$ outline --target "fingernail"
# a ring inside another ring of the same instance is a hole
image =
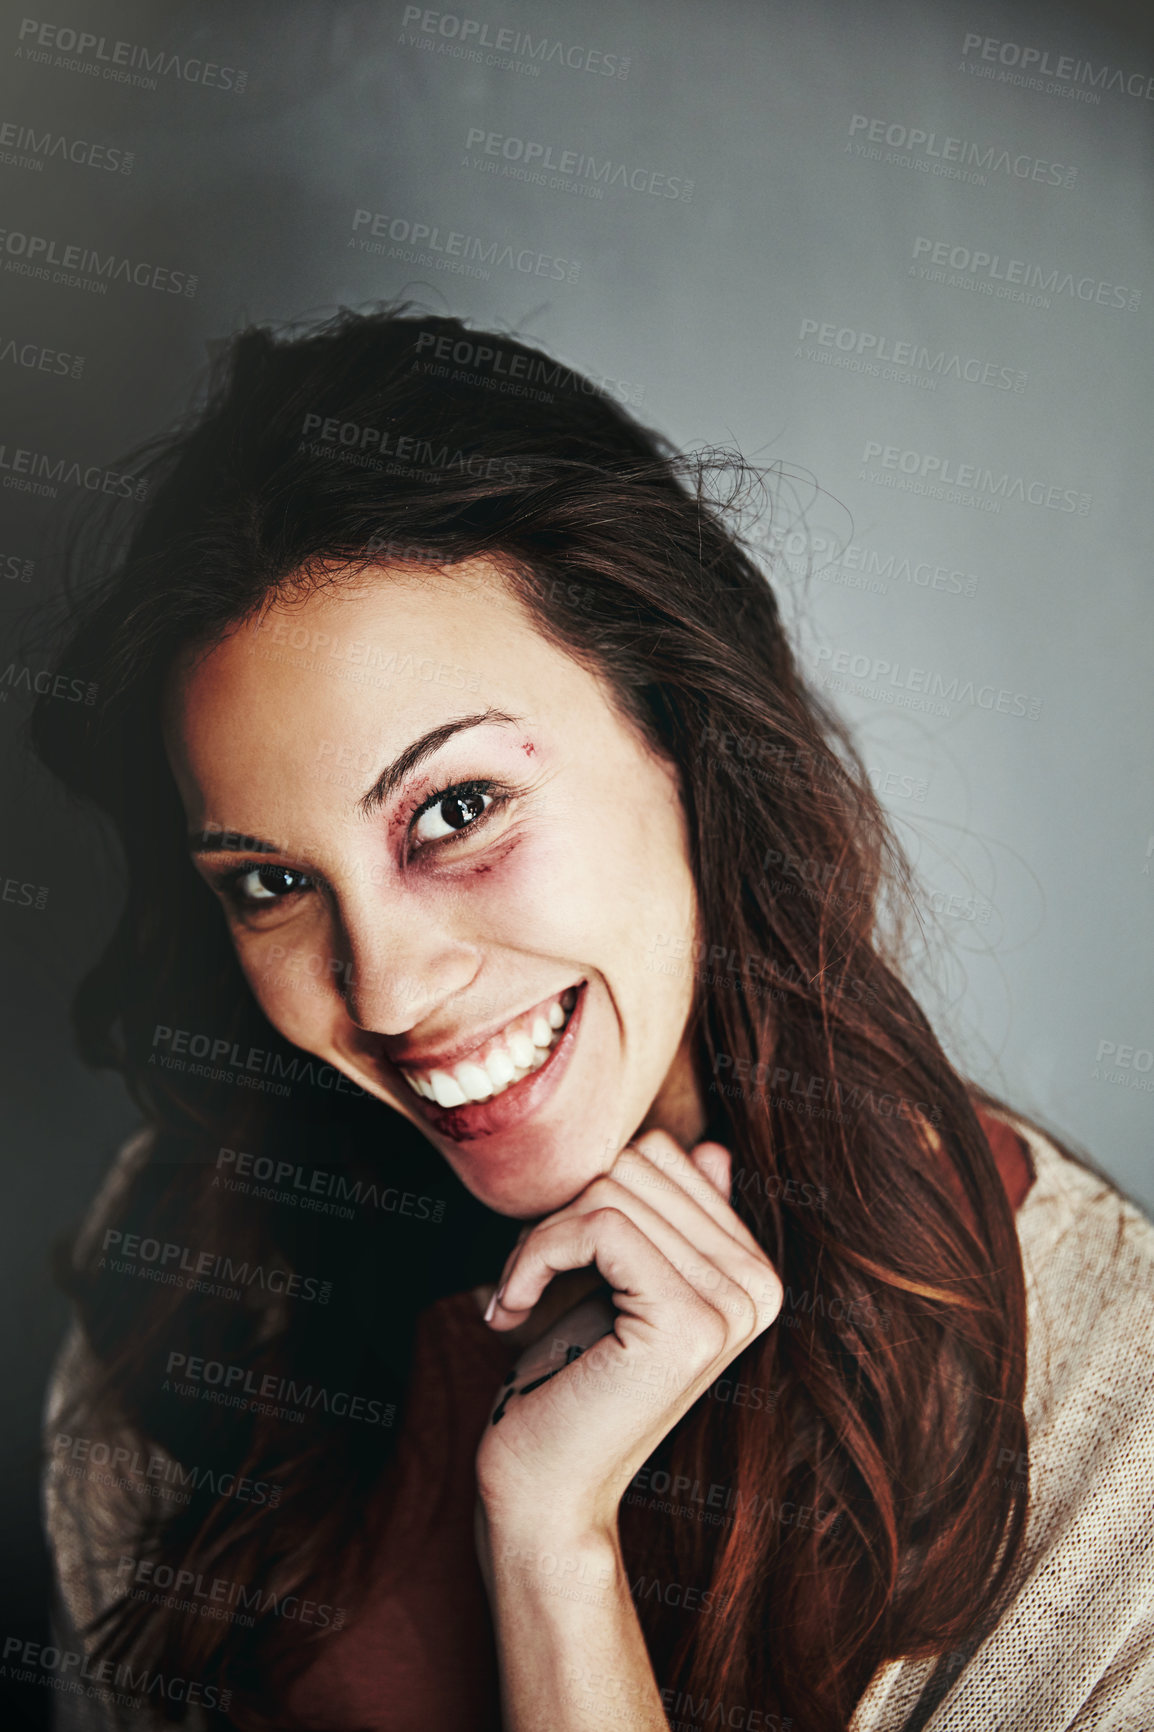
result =
[[[487,1323],[491,1322],[496,1309],[498,1294],[498,1290],[495,1289],[490,1299],[483,1315],[483,1321]]]

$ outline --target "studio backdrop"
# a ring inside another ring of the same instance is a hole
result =
[[[9,8],[0,27],[0,505],[0,737],[6,780],[0,923],[6,981],[4,1251],[4,1638],[43,1634],[48,1573],[36,1527],[37,1432],[44,1380],[67,1314],[51,1274],[51,1248],[74,1228],[135,1115],[118,1081],[85,1070],[72,1051],[68,1001],[117,916],[118,859],[104,832],[29,763],[24,729],[36,692],[68,705],[93,701],[50,648],[71,525],[96,494],[135,498],[125,453],[184,413],[220,344],[238,328],[400,300],[524,337],[558,365],[515,377],[486,343],[429,338],[419,365],[506,398],[562,390],[573,366],[682,448],[737,450],[763,474],[746,503],[749,536],[778,590],[810,679],[856,727],[870,775],[918,872],[911,971],[950,1054],[967,1073],[1073,1141],[1149,1208],[1154,1081],[1149,932],[1154,885],[1151,316],[1154,305],[1154,43],[1119,10],[957,0],[460,0],[456,10],[382,0],[80,4],[44,12]],[[0,1677],[14,1724],[42,1724],[49,1693]],[[806,863],[781,859],[768,869],[795,884]],[[328,441],[354,446],[362,430],[334,428]]]

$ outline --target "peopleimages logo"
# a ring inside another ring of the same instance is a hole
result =
[[[120,40],[110,42],[107,37],[26,17],[19,24],[17,56],[32,63],[53,64],[68,70],[81,71],[107,80],[153,89],[158,88],[155,77],[170,77],[186,83],[242,93],[247,85],[247,72],[200,58]]]
[[[1020,393],[1026,389],[1027,373],[995,361],[934,348],[915,339],[899,339],[888,335],[803,317],[799,331],[799,345],[818,345],[827,353],[818,355],[799,346],[795,358],[812,359],[885,378],[903,378],[909,373],[928,375],[927,384],[936,389],[936,380],[942,378]]]
[[[207,1575],[201,1570],[175,1567],[152,1560],[122,1554],[117,1563],[117,1580],[122,1583],[126,1577],[137,1588],[143,1587],[145,1591],[130,1592],[134,1599],[152,1599],[165,1604],[172,1603],[159,1597],[172,1590],[173,1609],[197,1611],[201,1615],[215,1615],[218,1609],[236,1607],[243,1613],[255,1614],[241,1620],[252,1624],[256,1617],[271,1615],[337,1631],[344,1626],[346,1609],[305,1599],[295,1594],[279,1594],[259,1584],[250,1585],[226,1578]]]
[[[54,1437],[51,1467],[55,1471],[178,1502],[189,1503],[194,1492],[207,1488],[215,1496],[275,1508],[280,1502],[283,1488],[279,1483],[260,1480],[217,1468],[186,1465],[166,1454],[143,1455],[125,1445],[111,1445],[107,1441],[60,1432]],[[107,1476],[92,1470],[109,1468]]]
[[[416,1220],[443,1221],[446,1201],[359,1179],[351,1180],[344,1174],[320,1169],[307,1169],[296,1163],[223,1147],[219,1148],[216,1163],[218,1174],[212,1185],[319,1212],[339,1214],[343,1218],[353,1219],[354,1210],[341,1204],[363,1205]],[[336,1202],[317,1201],[335,1197]]]
[[[5,488],[44,497],[56,497],[61,486],[78,487],[90,492],[100,492],[141,502],[147,497],[149,484],[147,480],[132,474],[91,464],[82,465],[79,460],[52,456],[31,449],[0,442],[0,477]]]
[[[98,688],[96,684],[46,669],[32,670],[30,666],[11,663],[0,673],[0,702],[6,702],[10,691],[19,690],[72,703],[95,704]]]
[[[950,702],[966,703],[993,712],[1035,719],[1041,714],[1041,699],[984,684],[975,687],[974,681],[912,666],[903,668],[900,662],[822,645],[815,654],[815,666],[822,671],[822,685],[850,691],[902,707],[926,709],[948,716]],[[849,676],[848,681],[833,676]]]
[[[139,1710],[146,1705],[146,1698],[162,1698],[224,1712],[231,1702],[231,1691],[142,1667],[134,1670],[132,1661],[97,1660],[90,1655],[9,1635],[4,1642],[0,1671],[13,1681],[46,1683],[58,1691]]]
[[[488,281],[490,266],[553,281],[575,283],[581,274],[581,263],[531,249],[442,228],[437,225],[357,208],[354,213],[348,246],[365,252]],[[357,232],[367,227],[368,235]]]
[[[924,589],[973,597],[978,590],[978,576],[940,560],[911,558],[861,542],[848,542],[825,530],[785,528],[770,525],[765,533],[756,537],[754,544],[766,549],[772,561],[783,560],[788,569],[826,581],[886,595],[890,581],[903,582]]]
[[[32,126],[0,121],[0,161],[9,166],[42,170],[46,161],[54,159],[109,172],[131,174],[134,163],[134,153],[115,147],[55,133],[50,130],[38,131]]]
[[[478,479],[525,484],[533,473],[528,465],[499,457],[487,457],[451,445],[447,440],[437,443],[424,436],[309,412],[303,417],[301,451],[311,455],[334,455],[363,467],[382,469],[388,474],[405,465],[414,474],[422,468],[445,473],[452,471]],[[386,470],[385,458],[393,461]]]
[[[694,182],[679,176],[614,161],[608,157],[600,161],[594,155],[552,143],[545,143],[472,127],[467,130],[465,150],[479,149],[483,157],[502,159],[507,165],[519,165],[535,183],[555,185],[570,181],[688,201],[693,198]]]
[[[6,363],[23,369],[34,370],[78,380],[82,377],[85,364],[85,357],[58,351],[41,344],[12,338],[0,338],[0,364]]]
[[[451,379],[542,401],[554,402],[554,390],[571,390],[589,396],[609,395],[629,404],[640,404],[644,397],[644,385],[605,376],[580,374],[559,361],[512,352],[505,347],[424,331],[417,337],[416,352],[431,351],[430,357],[413,363],[431,376]]]
[[[259,1288],[279,1297],[298,1298],[327,1305],[331,1299],[332,1283],[283,1268],[234,1260],[231,1256],[137,1234],[125,1234],[122,1230],[110,1228],[104,1233],[99,1267],[109,1266],[116,1273],[145,1273],[160,1279],[162,1284],[186,1287],[189,1291],[218,1291],[211,1284],[217,1280],[226,1284],[228,1297],[239,1296],[237,1288]]]
[[[989,76],[1003,76],[1006,81],[1032,88],[1043,88],[1042,79],[1085,87],[1088,92],[1113,91],[1146,100],[1154,100],[1154,76],[1147,72],[1128,71],[1105,62],[1099,64],[1068,55],[1053,55],[1048,48],[1022,44],[974,33],[966,33],[963,40],[962,63],[967,70],[984,71],[981,62],[990,64]]]
[[[1092,1074],[1093,1078],[1142,1092],[1154,1092],[1154,1078],[1149,1075],[1154,1065],[1154,1050],[1146,1049],[1104,1038],[1098,1042]]]
[[[213,1067],[226,1066],[237,1075],[234,1080],[243,1081],[247,1072],[295,1082],[304,1082],[340,1093],[363,1096],[365,1091],[331,1066],[322,1062],[318,1068],[313,1058],[295,1054],[289,1059],[274,1051],[253,1046],[244,1051],[232,1039],[156,1024],[149,1063],[159,1063],[165,1068],[188,1069],[194,1074],[211,1074],[218,1078],[224,1074]],[[199,1069],[180,1063],[181,1054],[208,1062]]]
[[[23,907],[31,907],[38,911],[43,911],[46,907],[49,894],[48,887],[14,877],[5,876],[0,872],[0,902]]]
[[[817,567],[816,574],[819,580],[883,594],[888,593],[890,581],[903,582],[922,589],[971,597],[977,593],[979,580],[977,575],[943,562],[917,561],[862,543],[849,543],[830,563]]]
[[[537,76],[541,65],[550,64],[621,80],[627,78],[631,62],[630,57],[544,36],[534,39],[528,32],[506,27],[491,27],[489,22],[408,4],[402,16],[402,31],[420,32],[410,40],[402,34],[402,44]],[[492,51],[483,55],[480,50]]]
[[[926,491],[930,496],[965,502],[968,496],[989,499],[989,509],[998,509],[1002,500],[1016,501],[1047,509],[1084,516],[1090,513],[1093,495],[1073,489],[971,463],[958,463],[952,458],[868,440],[864,446],[861,461],[866,464],[877,461],[880,469],[927,484],[924,489],[914,487],[912,491]],[[882,478],[863,471],[860,479],[873,480]]]
[[[141,259],[114,253],[103,254],[84,245],[59,243],[56,239],[14,230],[0,229],[0,248],[6,254],[4,270],[105,295],[110,282],[119,282],[151,290],[194,298],[198,283],[198,277]]]
[[[220,1404],[301,1422],[305,1411],[320,1410],[339,1417],[387,1427],[395,1422],[397,1406],[343,1390],[335,1390],[271,1373],[257,1374],[247,1366],[205,1359],[174,1350],[167,1355],[163,1388],[168,1391],[170,1379],[182,1378],[188,1382],[175,1384],[175,1392],[210,1395]]]
[[[886,145],[891,155],[884,159],[879,149],[860,151],[876,161],[899,161],[932,173],[948,173],[951,163],[977,172],[963,177],[985,186],[989,175],[1007,175],[1015,180],[1039,180],[1049,187],[1072,187],[1078,178],[1077,169],[1025,151],[1011,152],[997,144],[975,144],[973,139],[956,139],[948,133],[927,132],[924,126],[911,126],[900,120],[879,120],[870,114],[855,114],[849,123],[848,151],[856,145]]]
[[[1116,309],[1135,311],[1141,303],[1142,291],[1089,276],[1075,276],[1073,272],[930,238],[919,236],[914,240],[909,274],[935,281],[948,281],[944,274],[932,275],[930,268],[973,278],[986,285],[983,292],[994,293],[994,284],[1003,285],[997,292],[1001,298],[1017,298],[1010,292],[1016,288],[1046,296],[1067,296],[1071,299]]]
[[[19,555],[0,551],[0,580],[31,583],[35,572],[35,560]],[[0,702],[7,694],[0,693]]]

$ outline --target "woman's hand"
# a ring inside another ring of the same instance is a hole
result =
[[[689,1156],[663,1131],[650,1131],[625,1148],[611,1168],[564,1208],[531,1227],[510,1255],[489,1314],[490,1327],[506,1331],[523,1324],[555,1274],[593,1264],[611,1293],[584,1299],[528,1349],[500,1396],[477,1451],[477,1482],[489,1544],[502,1533],[516,1544],[529,1538],[615,1535],[618,1503],[633,1477],[660,1441],[733,1359],[776,1319],[784,1296],[775,1269],[729,1205],[730,1156],[720,1145],[702,1143]]]

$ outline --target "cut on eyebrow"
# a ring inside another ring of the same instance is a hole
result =
[[[492,724],[518,726],[523,719],[489,707],[486,711],[461,717],[443,724],[425,734],[405,748],[380,774],[369,790],[358,800],[358,809],[366,818],[376,812],[399,784],[422,762],[458,733],[484,725]]]

